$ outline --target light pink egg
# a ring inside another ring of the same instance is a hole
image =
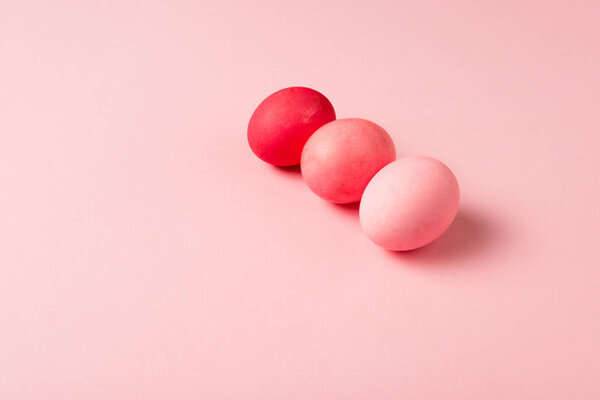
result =
[[[449,168],[441,162],[429,157],[418,156],[402,158],[386,166],[376,174],[365,189],[360,206],[360,222],[366,234],[371,240],[385,249],[400,251],[415,249],[424,246],[438,238],[452,223],[457,213],[460,195],[457,179]]]
[[[336,203],[352,203],[360,200],[365,188],[373,176],[382,168],[395,159],[396,153],[393,141],[387,132],[377,124],[363,119],[353,118],[348,118],[329,122],[318,129],[309,139],[304,147],[301,158],[301,168],[303,177],[311,190],[324,199]]]

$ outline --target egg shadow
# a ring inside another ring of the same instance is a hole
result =
[[[418,249],[407,251],[386,251],[389,256],[410,265],[419,265],[428,266],[445,264],[482,255],[498,246],[502,240],[502,233],[498,224],[492,221],[483,214],[469,208],[461,208],[452,224],[444,234],[432,243]]]
[[[301,173],[301,168],[299,164],[295,165],[289,166],[273,166],[275,169],[281,172],[294,174],[298,174]]]
[[[329,202],[327,203],[336,213],[354,218],[358,218],[359,211],[360,205],[360,201],[356,201],[358,202],[344,204],[332,203]]]
[[[301,170],[300,165],[286,166],[273,166],[272,164],[271,168],[275,173],[281,176],[289,178],[302,179]]]

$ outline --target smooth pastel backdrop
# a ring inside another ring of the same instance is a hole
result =
[[[201,399],[213,400],[482,399],[493,400],[600,399],[600,24],[599,1],[422,2],[418,1],[1,1],[0,6],[0,398],[8,400]],[[461,184],[462,202],[457,220],[444,237],[428,247],[404,255],[387,252],[374,245],[361,233],[356,207],[330,205],[307,190],[297,169],[278,169],[258,161],[246,144],[246,125],[255,106],[269,93],[292,84],[313,87],[328,95],[340,117],[363,117],[380,123],[394,138],[399,156],[421,154],[439,158],[452,168]]]

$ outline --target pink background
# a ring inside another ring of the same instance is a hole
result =
[[[594,1],[428,2],[318,1],[14,1],[0,1],[0,399],[60,400],[141,399],[331,400],[366,399],[600,399],[600,26],[600,3]],[[431,246],[406,254],[392,254],[373,245],[360,230],[356,207],[330,206],[308,190],[297,170],[276,169],[257,160],[246,143],[246,124],[255,106],[269,93],[288,85],[308,85],[328,95],[340,117],[363,117],[379,123],[394,137],[399,155],[427,154],[445,161],[458,176],[463,196],[459,216],[445,236]]]

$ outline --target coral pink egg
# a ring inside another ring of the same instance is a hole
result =
[[[275,92],[262,101],[253,114],[249,122],[247,134],[249,144],[252,150],[259,158],[268,163],[279,166],[289,166],[299,164],[302,150],[309,137],[320,127],[336,118],[333,106],[324,95],[312,89],[303,87],[291,87]]]
[[[302,174],[309,188],[322,198],[335,203],[352,203],[360,200],[365,188],[373,176],[382,168],[395,159],[396,153],[393,141],[387,132],[377,124],[363,119],[353,118],[335,120],[318,129],[310,138],[306,144],[302,153],[301,166]]]
[[[372,241],[386,249],[401,251],[422,247],[439,237],[452,223],[457,213],[460,195],[458,183],[452,171],[443,163],[430,157],[406,157],[389,164],[376,174],[366,188],[360,206],[360,222],[366,234]]]

